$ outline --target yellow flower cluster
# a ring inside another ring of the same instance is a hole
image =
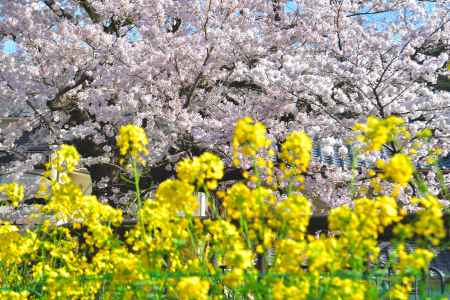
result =
[[[60,174],[69,174],[75,170],[78,164],[80,159],[80,155],[75,147],[71,145],[67,145],[63,144],[54,152],[47,166],[47,170],[54,170]]]
[[[408,252],[404,244],[399,244],[395,250],[395,261],[392,268],[396,274],[396,279],[397,283],[388,291],[388,295],[393,299],[398,299],[405,300],[409,299],[408,295],[412,289],[413,282],[426,271],[434,255],[432,251],[422,248],[417,248]]]
[[[161,183],[157,189],[155,197],[158,202],[167,204],[173,212],[184,212],[191,215],[198,206],[198,202],[194,194],[194,187],[187,182],[175,179],[170,179]]]
[[[132,124],[128,124],[120,128],[119,133],[116,139],[116,142],[122,157],[126,157],[128,155],[133,159],[143,164],[145,163],[142,156],[148,155],[148,150],[146,147],[148,144],[148,139],[144,129]]]
[[[221,159],[217,156],[209,152],[206,152],[198,157],[191,158],[187,158],[178,163],[176,169],[177,177],[181,180],[186,182],[190,184],[195,184],[199,188],[203,187],[205,183],[208,189],[213,190],[217,188],[217,181],[223,177],[224,171],[224,165]]]
[[[392,141],[402,133],[408,139],[409,133],[405,129],[401,127],[404,123],[402,119],[395,116],[391,116],[385,119],[380,119],[373,116],[368,116],[366,124],[359,123],[355,125],[353,129],[361,133],[358,137],[357,135],[357,140],[366,144],[365,151],[379,151],[383,145],[387,143]]]
[[[236,125],[235,130],[232,141],[233,153],[233,161],[234,165],[240,166],[239,153],[241,153],[245,156],[250,157],[254,157],[259,152],[268,148],[271,144],[271,140],[266,137],[266,129],[264,125],[260,122],[254,122],[250,117],[246,117],[239,120]]]
[[[359,196],[368,193],[372,195],[380,195],[389,194],[394,197],[398,197],[403,190],[409,185],[418,185],[421,180],[419,176],[415,179],[415,169],[413,160],[417,160],[418,163],[434,164],[437,160],[439,150],[435,153],[434,149],[427,149],[427,141],[432,134],[432,131],[426,128],[418,131],[413,135],[402,119],[392,116],[385,119],[379,119],[375,117],[369,116],[366,124],[356,124],[354,130],[360,132],[356,139],[362,143],[363,150],[370,152],[380,151],[383,145],[395,153],[388,160],[378,159],[374,167],[366,171],[368,178],[367,184],[360,185]],[[416,156],[420,148],[422,153],[426,149],[428,155],[421,157]]]
[[[401,185],[405,185],[411,180],[414,170],[414,168],[410,158],[407,155],[399,153],[391,157],[388,162],[382,165],[382,168],[384,172],[384,177],[392,180],[392,181]]]
[[[309,282],[305,280],[303,281],[299,281],[294,284],[290,285],[286,285],[283,281],[277,281],[273,284],[272,288],[272,292],[274,300],[280,300],[295,299],[300,300],[307,299],[309,292]]]
[[[0,184],[0,193],[1,193],[5,194],[11,204],[15,207],[17,207],[24,197],[25,191],[23,186],[19,184],[15,183],[6,183],[4,184]]]
[[[216,256],[216,259],[222,264],[232,269],[226,273],[223,279],[225,284],[230,287],[239,287],[244,281],[244,276],[245,272],[253,268],[253,262],[254,256],[253,252],[247,249],[238,228],[229,222],[224,220],[219,220],[213,221],[207,220],[206,225],[209,233],[208,240],[211,244],[211,249]]]
[[[204,300],[208,299],[209,282],[198,277],[187,277],[180,280],[176,286],[176,290],[178,299],[183,300]]]
[[[367,293],[367,286],[363,281],[359,281],[350,279],[343,279],[339,277],[333,277],[323,284],[327,284],[329,287],[329,291],[323,299],[327,300],[342,299],[365,300],[367,296],[366,291]]]
[[[264,179],[252,177],[269,177],[272,166],[262,154],[270,145],[263,125],[247,118],[238,122],[232,147],[254,161],[254,169],[248,179],[216,192],[217,183],[223,176],[223,163],[215,154],[208,153],[181,161],[176,167],[177,178],[169,179],[159,184],[153,199],[145,199],[137,210],[137,225],[124,224],[121,210],[99,202],[95,196],[85,196],[67,175],[76,167],[80,156],[72,146],[62,146],[52,157],[48,170],[56,168],[63,178],[52,179],[46,203],[41,206],[36,228],[24,231],[8,223],[0,223],[0,298],[11,299],[149,299],[221,299],[225,298],[292,299],[377,299],[387,296],[397,299],[406,299],[416,276],[425,271],[434,254],[426,246],[437,245],[445,235],[442,210],[439,200],[428,194],[411,200],[420,207],[412,223],[403,222],[405,214],[393,195],[384,195],[380,192],[355,199],[351,205],[331,209],[328,216],[329,234],[312,236],[308,234],[313,205],[297,188],[284,190]],[[311,156],[311,140],[305,133],[289,134],[281,148],[280,159],[285,165],[285,177],[305,172]],[[379,237],[391,225],[395,236],[395,247],[388,261],[392,283],[388,291],[381,291],[371,278],[371,272],[376,272],[380,252]],[[408,183],[414,170],[410,159],[402,151],[380,166],[381,174],[372,175],[380,180],[386,179],[401,185]],[[117,140],[122,155],[140,161],[147,152],[145,134],[132,126],[127,126]],[[366,137],[371,149],[375,149],[402,131],[395,128],[402,122],[391,120],[370,121]],[[207,220],[192,216],[198,204],[195,192],[206,187],[207,200],[217,211]],[[406,250],[405,241],[413,238],[420,241],[421,247],[411,251]],[[15,195],[20,188],[2,185],[3,189]],[[374,141],[374,131],[385,135]],[[139,187],[139,177],[135,171],[135,183]],[[287,193],[281,198],[280,191]]]
[[[11,275],[7,277],[0,277],[2,284],[6,283],[13,284],[15,280],[20,279],[19,266],[26,261],[25,257],[31,257],[38,249],[32,238],[36,238],[35,234],[31,232],[29,234],[30,239],[21,234],[18,227],[5,222],[0,225],[0,238],[2,239],[2,243],[0,243],[0,261],[2,265]]]
[[[290,238],[294,240],[303,240],[305,234],[308,226],[310,217],[312,213],[312,206],[309,200],[301,194],[291,194],[281,201],[278,201],[274,207],[272,216],[268,221],[268,225],[279,230],[281,237]]]
[[[28,291],[17,292],[13,291],[0,291],[0,297],[1,299],[10,300],[27,300],[30,294]]]
[[[405,246],[402,244],[396,249],[397,253],[398,262],[394,265],[394,269],[402,273],[402,274],[406,273],[412,275],[419,275],[421,271],[425,271],[431,261],[433,257],[433,252],[427,249],[418,248],[409,253],[406,251]]]
[[[303,241],[296,241],[292,239],[287,238],[276,241],[275,245],[276,253],[276,258],[274,263],[273,270],[282,274],[304,274],[303,270],[299,267],[306,262],[309,257],[307,253],[308,248],[308,244]]]
[[[269,215],[271,207],[276,203],[276,198],[271,189],[263,187],[259,187],[255,189],[248,188],[244,183],[240,182],[232,186],[223,197],[223,205],[228,218],[245,222],[246,231],[246,238],[249,243],[257,244],[260,239],[266,247],[270,247],[274,237],[271,230],[265,226],[264,216],[265,214]],[[262,251],[261,244],[258,251]]]
[[[312,145],[312,140],[308,135],[303,132],[291,132],[286,138],[285,142],[281,145],[281,149],[280,158],[286,163],[281,166],[282,170],[288,166],[293,167],[297,175],[304,172],[307,170],[311,157]]]
[[[338,244],[342,253],[347,253],[341,257],[343,267],[349,266],[353,263],[361,264],[364,261],[374,261],[378,256],[380,250],[377,241],[379,234],[383,232],[384,228],[402,219],[395,199],[391,197],[380,197],[375,199],[369,199],[365,198],[355,200],[353,210],[347,206],[342,206],[334,209],[330,212],[329,219],[329,229],[339,233]],[[353,257],[347,256],[352,255]]]
[[[412,289],[411,284],[412,280],[408,278],[406,278],[400,283],[393,285],[387,294],[388,299],[403,300],[407,300],[409,299],[409,295]]]
[[[427,195],[421,198],[413,198],[412,202],[420,205],[423,208],[417,212],[417,219],[413,226],[415,234],[430,242],[434,245],[438,245],[439,243],[445,236],[443,217],[442,205],[437,198],[431,195]]]

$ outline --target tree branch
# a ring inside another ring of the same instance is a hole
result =
[[[97,13],[88,0],[78,0],[78,2],[83,8],[86,12],[89,17],[93,23],[99,23],[101,20],[101,15]]]
[[[76,88],[82,84],[87,81],[90,82],[93,80],[92,76],[88,75],[87,72],[83,72],[77,77],[79,78],[76,78],[74,83],[60,88],[55,96],[52,100],[47,101],[47,105],[51,110],[55,110],[59,109],[58,105],[59,105],[60,100],[64,94]]]
[[[44,4],[57,16],[61,18],[66,18],[70,20],[74,19],[72,18],[74,17],[59,6],[55,1],[56,0],[43,0]]]

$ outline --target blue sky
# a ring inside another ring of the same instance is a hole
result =
[[[5,53],[9,54],[15,52],[16,48],[16,44],[11,40],[5,40],[7,41],[3,42],[3,46],[2,48]]]

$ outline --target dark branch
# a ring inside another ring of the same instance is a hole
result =
[[[347,17],[361,16],[366,15],[372,15],[385,13],[393,11],[394,10],[391,9],[387,10],[376,11],[362,12],[355,12],[347,15]]]
[[[78,0],[78,1],[81,6],[85,11],[93,23],[99,23],[101,20],[101,15],[97,13],[88,0]]]
[[[62,88],[60,88],[55,96],[52,100],[47,101],[47,105],[50,109],[55,110],[59,109],[60,101],[61,98],[68,92],[76,88],[82,84],[86,82],[90,82],[94,79],[84,71],[77,76],[75,76],[79,78],[75,78],[75,82],[72,84],[65,86]]]
[[[73,16],[65,11],[61,6],[57,4],[55,0],[43,0],[44,4],[57,16],[61,18],[66,18],[70,20],[74,19],[73,18]]]

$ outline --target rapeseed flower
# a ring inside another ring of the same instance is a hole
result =
[[[309,292],[309,285],[310,287],[309,281],[303,280],[294,283],[293,285],[288,285],[281,281],[277,281],[273,284],[272,289],[273,300],[278,300],[295,299],[300,300],[307,299]]]
[[[283,170],[287,166],[294,168],[294,169],[297,174],[305,172],[307,169],[311,158],[312,144],[312,140],[307,134],[303,132],[299,132],[295,131],[290,133],[286,138],[284,142],[281,146],[280,158],[284,161],[282,168]]]
[[[74,146],[70,145],[63,144],[53,153],[49,162],[47,165],[47,170],[53,170],[60,174],[69,174],[75,170],[80,160],[80,156],[77,150]]]
[[[210,284],[207,280],[203,280],[199,277],[185,277],[180,280],[176,286],[176,292],[178,299],[183,300],[204,300],[208,299],[208,293]]]
[[[329,280],[325,280],[329,287],[325,293],[323,299],[330,300],[341,299],[364,300],[366,299],[366,295],[367,287],[364,281],[361,281],[337,277],[331,277]]]
[[[427,195],[420,198],[412,198],[413,203],[418,203],[421,207],[417,213],[417,219],[414,223],[413,228],[415,234],[430,242],[434,245],[438,245],[441,239],[445,237],[445,230],[443,218],[442,205],[437,198],[431,195]]]
[[[389,161],[383,165],[384,177],[391,179],[392,181],[401,185],[406,185],[411,179],[414,172],[414,168],[411,160],[408,156],[404,154],[398,153],[391,157]]]
[[[405,248],[404,244],[400,244],[396,249],[396,253],[398,260],[394,265],[394,270],[401,272],[403,274],[418,275],[422,271],[426,270],[434,255],[433,252],[427,249],[417,248],[408,253]]]
[[[57,170],[59,177],[51,180],[49,197],[40,210],[50,219],[45,220],[39,230],[20,232],[18,227],[7,223],[0,224],[0,253],[1,269],[0,282],[5,289],[0,292],[0,298],[21,299],[32,294],[7,291],[10,286],[26,287],[29,281],[40,283],[36,292],[49,299],[91,299],[97,297],[109,298],[140,299],[150,295],[161,298],[196,299],[221,298],[224,290],[237,297],[251,295],[282,299],[307,299],[313,297],[327,299],[362,299],[389,296],[398,299],[407,299],[415,276],[425,271],[433,255],[425,246],[429,244],[437,245],[445,235],[441,203],[435,196],[425,195],[411,200],[419,206],[414,223],[401,223],[405,213],[393,195],[382,196],[382,179],[392,180],[397,186],[407,184],[414,171],[409,158],[404,154],[397,154],[387,161],[379,161],[371,174],[377,194],[353,200],[352,205],[338,207],[330,210],[328,217],[330,235],[308,236],[308,227],[313,208],[307,198],[297,191],[288,188],[286,197],[280,197],[279,188],[269,182],[273,166],[269,157],[274,157],[263,125],[248,118],[237,125],[235,144],[238,154],[252,160],[254,168],[248,172],[249,181],[239,182],[215,194],[220,198],[217,218],[206,220],[191,217],[198,203],[195,193],[200,188],[216,189],[217,181],[222,178],[224,166],[219,157],[207,152],[198,157],[185,159],[177,165],[177,179],[169,179],[159,185],[153,199],[144,200],[137,213],[139,223],[119,237],[114,227],[122,224],[122,213],[108,205],[100,203],[95,196],[85,196],[67,175],[76,168],[79,158],[75,148],[64,145],[59,148],[48,165],[48,170]],[[296,132],[289,135],[283,144],[279,156],[285,165],[285,174],[296,180],[308,168],[311,148],[310,138],[305,134]],[[391,289],[384,295],[369,279],[380,254],[378,239],[387,226],[393,226],[398,245],[387,266],[393,268]],[[403,133],[402,123],[395,119],[369,121],[363,132],[364,137],[374,150]],[[130,128],[124,131],[119,143],[125,149],[121,154],[122,158],[141,159],[147,152],[141,131]],[[424,247],[408,252],[403,242],[406,238],[419,238]],[[5,190],[20,194],[20,187],[0,185]],[[165,274],[189,274],[179,279]],[[381,140],[371,135],[376,132],[382,133]],[[149,271],[161,273],[161,277],[150,275]],[[278,276],[259,276],[261,272]],[[214,280],[205,279],[212,275]]]
[[[255,157],[257,153],[268,148],[271,144],[271,140],[266,137],[266,129],[264,125],[260,122],[255,122],[249,117],[245,117],[237,122],[232,140],[233,154],[233,162],[236,167],[240,165],[239,157],[239,153],[247,157]]]
[[[5,271],[19,265],[25,260],[27,256],[37,251],[38,243],[35,242],[37,237],[35,233],[30,232],[27,236],[20,233],[18,227],[7,222],[3,222],[0,226],[0,237],[2,241],[0,244],[0,260]],[[8,280],[0,276],[0,282],[4,282]]]
[[[206,184],[207,189],[214,190],[217,186],[217,181],[223,177],[224,173],[224,165],[221,159],[217,156],[209,152],[206,152],[198,157],[191,158],[187,158],[178,163],[176,167],[177,177],[181,180],[186,182],[190,184],[195,184],[199,188]]]
[[[19,292],[2,290],[1,292],[0,290],[0,297],[1,299],[10,300],[25,300],[29,298],[30,293],[27,291],[23,291]]]
[[[307,243],[303,241],[297,241],[289,238],[287,239],[282,239],[275,242],[275,247],[276,255],[274,263],[274,270],[282,274],[296,274],[303,273],[302,265],[304,265],[307,259]]]
[[[276,204],[277,200],[272,190],[265,187],[258,187],[254,189],[251,189],[242,182],[238,182],[226,191],[223,197],[223,205],[226,211],[227,216],[231,219],[239,220],[241,218],[254,221],[261,218],[272,216],[272,212]],[[254,223],[253,226],[258,226],[258,223]]]
[[[183,212],[192,215],[195,210],[198,206],[198,202],[196,197],[194,195],[194,187],[187,182],[175,179],[168,179],[160,184],[156,192],[155,196],[156,201],[166,204],[170,207],[174,213],[179,212]]]
[[[124,157],[128,156],[142,164],[146,164],[142,157],[149,154],[148,150],[146,147],[148,144],[148,139],[144,129],[132,124],[128,124],[120,128],[119,133],[116,139],[116,143],[118,147],[120,152],[120,156]]]
[[[410,291],[412,290],[411,284],[409,283],[405,284],[397,283],[398,284],[394,284],[388,292],[387,295],[390,299],[399,300],[408,300],[410,295]]]
[[[244,248],[242,238],[239,231],[237,227],[230,222],[225,220],[206,220],[205,224],[210,235],[209,239],[212,244],[225,252],[231,250],[238,249],[240,250]]]
[[[249,268],[253,266],[253,256],[254,256],[252,251],[243,249],[239,249],[239,250],[228,251],[225,253],[224,260],[226,266],[228,267],[241,269],[245,269]]]
[[[394,116],[390,116],[385,119],[380,119],[373,116],[368,116],[366,124],[358,123],[353,127],[353,131],[359,131],[360,135],[357,136],[357,140],[366,144],[365,149],[367,151],[379,151],[383,145],[394,140],[401,133],[406,136],[409,135],[405,129],[400,127],[405,123],[401,118]]]
[[[274,209],[274,217],[267,221],[270,226],[278,229],[285,236],[297,240],[303,240],[312,212],[312,206],[309,200],[302,195],[298,194],[292,194],[278,202]]]
[[[22,200],[23,200],[25,193],[24,187],[22,185],[15,183],[8,183],[4,184],[0,184],[0,193],[1,193],[5,194],[11,204],[15,207],[17,207]]]

